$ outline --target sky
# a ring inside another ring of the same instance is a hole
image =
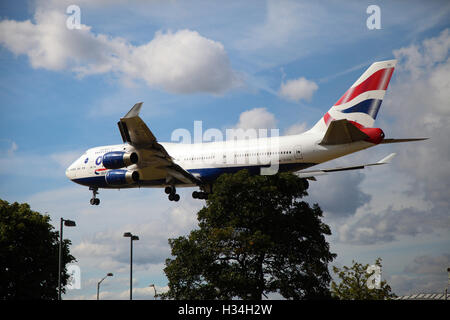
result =
[[[278,128],[281,134],[300,133],[312,127],[373,61],[397,59],[398,63],[375,124],[390,138],[429,137],[427,141],[404,144],[382,145],[320,165],[328,167],[374,162],[393,152],[398,154],[389,165],[319,177],[317,182],[311,182],[306,201],[319,204],[324,212],[324,222],[330,225],[332,233],[327,239],[337,258],[330,264],[340,267],[356,262],[372,265],[377,257],[382,257],[382,276],[397,295],[443,292],[447,282],[447,269],[450,265],[450,145],[448,141],[450,134],[450,4],[446,1],[120,1],[90,0],[34,1],[1,1],[0,11],[0,198],[10,202],[28,202],[32,209],[49,215],[57,231],[60,217],[76,221],[77,227],[64,229],[64,236],[72,241],[71,251],[81,272],[81,288],[68,290],[63,299],[96,299],[97,281],[111,271],[114,275],[101,283],[101,299],[129,299],[129,239],[122,236],[125,231],[137,234],[141,240],[134,242],[133,285],[135,299],[154,299],[153,283],[159,293],[168,289],[164,272],[165,260],[171,257],[167,239],[186,235],[197,226],[196,213],[206,202],[191,198],[192,189],[179,190],[181,201],[169,202],[162,189],[100,190],[101,206],[90,206],[91,191],[66,179],[65,168],[90,147],[122,143],[116,123],[136,102],[143,101],[141,117],[160,141],[170,141],[174,130],[182,128],[193,132],[195,121],[202,121],[203,130],[216,128],[224,132],[228,128]],[[380,29],[369,28],[373,12],[367,9],[371,4],[379,7]]]

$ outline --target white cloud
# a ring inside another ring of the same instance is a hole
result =
[[[222,44],[204,37],[195,31],[185,29],[174,32],[157,32],[152,40],[145,44],[139,46],[135,46],[122,38],[93,33],[91,27],[81,24],[81,29],[69,30],[66,26],[67,17],[62,10],[44,9],[38,7],[34,17],[35,23],[29,20],[24,21],[4,20],[0,22],[0,43],[17,55],[27,55],[33,68],[42,68],[55,71],[69,70],[80,77],[95,74],[102,74],[112,72],[119,75],[124,81],[143,80],[149,86],[163,89],[169,92],[186,94],[200,92],[220,94],[240,83],[239,77],[232,69],[226,52]]]
[[[394,274],[388,278],[388,282],[392,287],[394,292],[399,295],[408,295],[422,293],[441,293],[443,287],[447,281],[448,276],[446,270],[450,263],[450,255],[447,253],[437,255],[431,255],[429,254],[417,256],[410,262],[406,266],[401,274]]]
[[[220,93],[231,87],[236,79],[231,69],[229,61],[223,45],[220,43],[203,37],[194,31],[186,30],[181,30],[174,33],[170,32],[166,33],[157,32],[153,40],[147,44],[135,48],[130,55],[130,61],[124,64],[123,71],[128,75],[135,78],[142,77],[149,86],[160,86],[169,92],[188,93],[203,91],[213,93]]]
[[[313,81],[308,80],[303,77],[296,79],[288,80],[287,82],[283,82],[280,87],[279,91],[279,95],[283,98],[290,100],[297,101],[303,100],[310,101],[314,93],[318,89],[318,85]]]
[[[447,138],[450,134],[450,58],[449,54],[450,44],[450,32],[447,28],[439,36],[425,40],[422,44],[399,49],[393,52],[398,60],[399,58],[397,79],[386,98],[385,109],[397,119],[392,133],[402,137],[431,137],[427,141],[406,145],[398,151],[399,160],[394,163],[400,171],[414,178],[415,182],[409,190],[413,194],[426,200],[447,212],[450,207],[450,200],[447,193],[450,188],[450,146]]]
[[[276,128],[277,121],[274,114],[270,113],[266,108],[253,108],[253,109],[245,111],[240,114],[239,121],[234,127],[244,129],[272,129]]]
[[[450,253],[444,253],[444,254],[436,256],[425,255],[421,255],[414,258],[413,262],[405,267],[405,272],[409,273],[422,274],[428,274],[445,275],[445,271],[450,264]]]
[[[312,182],[313,186],[312,185],[308,191],[310,195],[308,201],[313,202],[317,202],[324,211],[331,214],[333,218],[348,216],[354,215],[357,209],[371,201],[371,195],[365,193],[361,187],[361,183],[365,177],[363,173],[359,171],[348,171],[341,173],[336,173],[318,178],[320,183]],[[332,167],[332,165],[326,166],[322,164],[321,168]]]
[[[305,132],[308,128],[309,125],[305,122],[301,122],[303,123],[298,123],[293,125],[289,127],[285,130],[285,135],[294,135],[299,134]]]
[[[397,209],[389,208],[380,212],[375,212],[371,211],[358,214],[348,220],[339,227],[339,240],[345,243],[368,245],[378,243],[385,243],[397,240],[402,236],[416,236],[420,234],[426,234],[437,233],[441,231],[445,232],[450,226],[450,220],[447,214],[441,211],[432,209],[426,210],[419,210],[410,206],[409,208]]]

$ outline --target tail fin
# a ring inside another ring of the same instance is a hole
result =
[[[347,119],[358,123],[365,127],[372,127],[377,115],[396,64],[397,60],[387,60],[373,63],[361,76],[314,126],[311,130],[318,131],[326,131],[329,123],[333,120]]]

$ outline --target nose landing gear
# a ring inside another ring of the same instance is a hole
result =
[[[89,187],[89,191],[90,189],[93,193],[93,197],[90,200],[90,204],[93,205],[99,205],[100,203],[100,199],[95,197],[97,196],[95,195],[99,194],[98,192],[98,188],[96,187]]]

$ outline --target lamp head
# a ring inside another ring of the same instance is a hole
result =
[[[64,220],[64,226],[71,227],[75,227],[76,225],[75,221],[69,220]]]

